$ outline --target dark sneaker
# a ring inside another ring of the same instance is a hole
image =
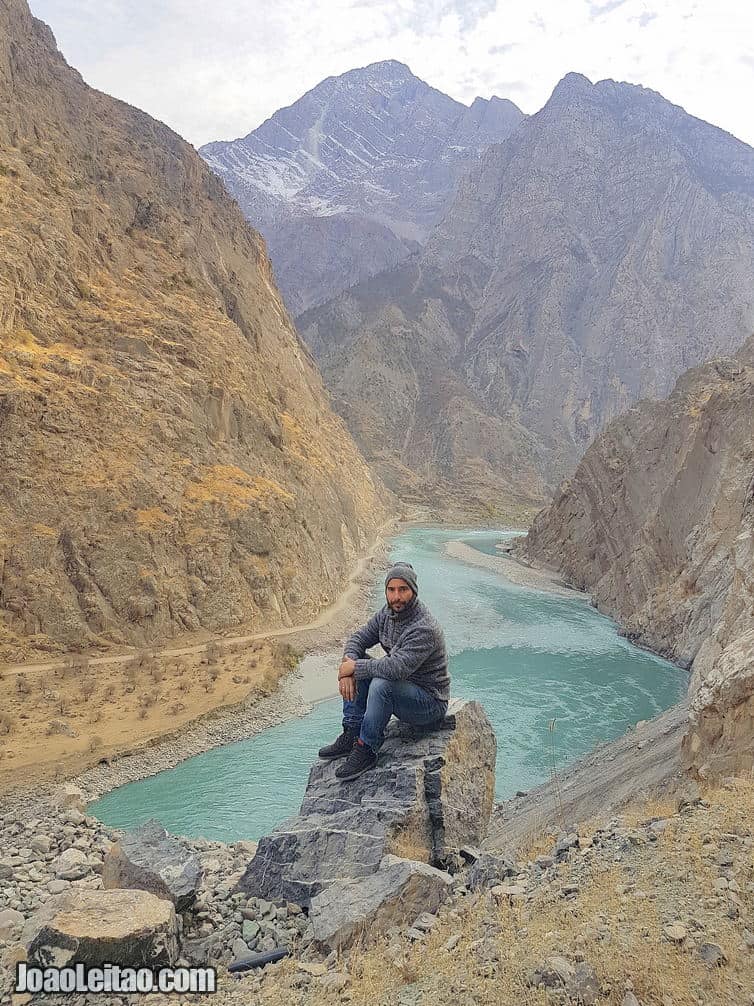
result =
[[[355,742],[345,763],[336,769],[335,776],[342,781],[351,780],[376,766],[379,756],[367,745]]]
[[[331,744],[321,748],[318,753],[320,758],[327,759],[335,759],[347,756],[351,751],[358,738],[358,734],[348,727],[344,727],[342,734]]]

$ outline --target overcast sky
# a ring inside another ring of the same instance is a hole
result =
[[[52,27],[62,52],[90,84],[139,107],[170,125],[193,144],[245,135],[277,109],[291,103],[325,77],[383,59],[399,59],[430,84],[468,104],[476,95],[509,97],[529,114],[539,110],[563,74],[577,70],[594,81],[608,77],[650,86],[691,113],[726,129],[754,146],[754,5],[747,0],[548,0],[540,2],[493,0],[330,0],[319,4],[298,0],[31,0],[32,11]]]

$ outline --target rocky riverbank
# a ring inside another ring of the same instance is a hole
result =
[[[548,565],[567,580],[591,592],[598,609],[619,621],[628,638],[692,669],[689,728],[683,742],[684,765],[701,779],[748,773],[754,768],[754,631],[752,627],[752,597],[754,593],[754,338],[750,338],[733,358],[715,360],[684,373],[666,400],[645,403],[613,421],[588,449],[573,476],[561,488],[551,506],[541,512],[516,550],[523,559]]]
[[[317,1006],[335,1001],[373,1006],[418,1006],[422,1003],[517,1006],[539,1003],[577,1006],[750,1006],[754,1003],[754,834],[754,783],[731,779],[724,787],[630,808],[619,815],[545,833],[513,859],[493,854],[455,875],[449,898],[440,908],[392,928],[376,945],[340,954],[318,952],[307,939],[308,917],[296,904],[269,902],[233,891],[253,848],[245,843],[188,842],[200,860],[204,874],[195,908],[182,918],[183,962],[209,961],[218,967],[219,991],[213,996],[190,999],[225,1006],[260,1000],[273,1006]],[[98,890],[106,851],[117,835],[64,799],[40,805],[22,823],[14,813],[0,817],[0,839],[4,851],[0,863],[0,952],[4,961],[0,999],[9,996],[12,962],[19,959],[18,936],[21,924],[43,900],[65,889]],[[240,953],[285,945],[292,949],[289,959],[235,977],[227,973],[226,962]],[[137,1001],[137,997],[89,995],[77,997],[36,997],[34,1002],[77,1006],[114,1006]],[[175,1002],[156,993],[147,1000],[157,1006]]]
[[[583,821],[601,809],[622,803],[658,782],[672,786],[677,769],[675,723],[655,721],[593,754],[570,770],[557,793],[533,793],[495,809],[486,848],[494,862],[514,864],[494,879],[496,891],[474,890],[461,870],[446,906],[390,930],[380,947],[363,956],[316,953],[307,939],[307,915],[298,905],[248,896],[234,890],[253,852],[253,844],[186,840],[202,864],[203,882],[193,914],[182,922],[185,963],[215,963],[221,970],[221,993],[213,1002],[235,1004],[257,995],[270,1003],[315,1003],[336,995],[344,1002],[380,1002],[397,1006],[415,1006],[427,995],[442,1003],[443,990],[455,989],[452,1001],[520,1003],[543,1001],[536,985],[551,982],[549,997],[561,1003],[576,1002],[570,995],[597,986],[600,1001],[636,1006],[627,997],[630,974],[618,986],[600,977],[601,947],[586,957],[581,946],[571,946],[568,927],[557,946],[537,930],[530,940],[526,924],[512,928],[509,908],[517,915],[529,905],[549,905],[548,894],[569,884],[571,860],[579,867],[590,855],[598,865],[597,878],[611,867],[615,841],[656,853],[660,848],[651,836],[663,828],[635,833],[625,818],[598,826],[611,833],[592,845],[568,837],[586,831],[566,822]],[[3,959],[10,960],[19,923],[55,893],[72,888],[99,889],[105,852],[120,833],[87,816],[84,807],[60,807],[48,790],[30,795],[28,791],[5,795],[0,805],[0,928],[8,944]],[[78,780],[87,798],[172,765],[194,753],[250,735],[305,711],[305,683],[293,672],[273,695],[204,720],[190,733],[91,770]],[[291,946],[293,958],[235,980],[224,972],[228,962],[241,954],[268,950],[281,945]],[[374,571],[385,555],[379,555],[359,585],[358,596],[343,617],[362,618],[370,604]],[[745,919],[753,876],[736,862],[731,892],[742,899],[741,919]],[[325,625],[299,644],[323,656],[335,630]],[[673,1006],[689,1003],[747,1003],[745,999],[706,998],[673,998]],[[606,921],[597,919],[591,929],[620,924],[620,910],[609,916],[610,899],[604,901]],[[501,949],[503,938],[521,948],[515,970]],[[581,882],[564,900],[579,905],[582,888],[589,889],[582,869]],[[402,985],[386,986],[379,968],[403,975]],[[706,944],[714,940],[714,915],[702,922]],[[679,946],[659,932],[660,956]],[[732,954],[729,933],[722,951],[727,969]],[[737,947],[745,947],[749,929],[739,927]],[[673,743],[673,759],[662,756],[663,744]],[[469,980],[461,980],[456,960],[462,959]],[[736,825],[742,843],[752,835]],[[692,954],[698,945],[692,940],[683,946]],[[491,997],[495,978],[501,993]],[[692,798],[692,806],[701,812],[706,809]],[[556,847],[566,841],[566,856]],[[664,1000],[649,998],[642,1006]]]
[[[239,982],[223,981],[221,1003],[248,1003],[250,993],[273,1006],[317,1006],[331,1001],[334,987],[341,1001],[372,1006],[419,1006],[429,1002],[447,1006],[535,1006],[751,1006],[754,1002],[754,933],[751,921],[754,898],[752,814],[754,791],[751,781],[737,780],[718,790],[635,806],[621,814],[542,835],[514,860],[491,857],[488,872],[470,870],[456,877],[451,897],[437,912],[419,919],[419,924],[394,930],[374,948],[359,949],[331,963],[321,978],[312,978],[299,961],[283,961]]]

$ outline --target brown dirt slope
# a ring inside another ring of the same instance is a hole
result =
[[[143,113],[89,88],[61,57],[48,27],[32,17],[24,0],[0,0],[0,628],[0,660],[84,646],[153,642],[183,631],[304,622],[338,593],[353,557],[385,517],[379,489],[330,404],[315,366],[293,329],[274,284],[264,244],[193,149],[169,129]]]

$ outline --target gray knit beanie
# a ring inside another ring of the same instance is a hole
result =
[[[385,588],[391,579],[396,578],[404,580],[412,590],[415,596],[418,596],[418,592],[417,575],[412,565],[406,562],[398,562],[391,567],[387,572],[385,580]]]

